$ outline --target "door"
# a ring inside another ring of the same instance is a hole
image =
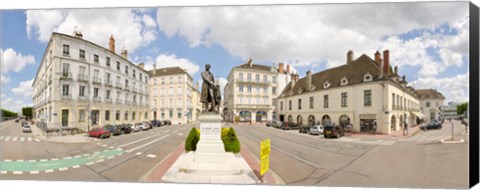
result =
[[[61,115],[62,121],[62,127],[68,127],[68,126],[69,110],[62,110],[62,117]]]
[[[99,110],[92,110],[91,119],[92,117],[92,125],[98,125],[99,121]]]

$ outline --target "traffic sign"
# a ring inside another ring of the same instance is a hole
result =
[[[262,141],[261,142],[261,146],[260,157],[262,157],[270,154],[270,139],[266,139]]]
[[[269,166],[269,155],[265,155],[267,156],[261,157],[260,170],[260,175],[262,175],[263,177],[263,175],[267,170],[268,172]]]
[[[269,157],[271,149],[270,143],[270,139],[266,139],[262,141],[261,142],[260,157],[261,161],[260,166],[260,175],[263,175],[267,170],[268,172],[269,166]]]

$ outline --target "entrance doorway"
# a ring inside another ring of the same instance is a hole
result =
[[[99,110],[92,110],[91,117],[92,125],[98,125],[99,121]]]
[[[60,127],[68,127],[68,126],[69,110],[62,110],[62,117],[61,115],[62,120],[61,124],[62,126]]]

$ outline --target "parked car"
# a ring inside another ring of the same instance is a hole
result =
[[[309,133],[311,135],[318,135],[323,134],[324,130],[322,125],[311,125],[313,126],[309,126],[308,134]]]
[[[272,127],[276,128],[280,128],[283,122],[279,121],[275,121],[272,123]]]
[[[103,127],[94,127],[96,128],[92,128],[88,133],[89,137],[93,137],[102,138],[110,137],[111,133],[107,128]]]
[[[18,123],[19,121],[19,119],[16,119],[15,122]]]
[[[160,120],[151,120],[150,123],[150,125],[154,127],[158,127],[162,126],[162,124]]]
[[[267,121],[266,124],[267,128],[268,127],[272,126],[273,121]]]
[[[22,128],[22,132],[32,132],[30,126],[28,125],[23,125]]]
[[[323,131],[324,129],[323,133],[325,138],[332,137],[338,138],[342,136],[344,136],[344,132],[342,128],[340,126],[336,125],[325,125]]]
[[[143,122],[143,125],[147,127],[148,129],[152,129],[154,127],[148,122]]]
[[[123,133],[124,134],[128,134],[132,132],[132,128],[131,127],[124,124],[117,124],[119,125],[115,125],[120,128]]]
[[[299,129],[299,125],[298,124],[293,122],[289,122],[288,125],[289,129]]]
[[[306,125],[302,125],[300,126],[299,127],[299,133],[308,133],[309,131],[310,126]]]
[[[141,130],[147,130],[150,128],[148,126],[144,125],[145,124],[140,122],[138,123],[133,124]]]
[[[428,123],[422,126],[420,126],[420,129],[424,130],[427,129],[427,130],[430,129],[440,129],[442,128],[442,124],[437,120],[430,120]]]
[[[163,120],[163,124],[166,125],[172,125],[172,124],[171,120]]]
[[[112,135],[119,135],[123,133],[123,131],[122,131],[120,126],[117,126],[108,124],[103,127],[106,128],[110,131]]]
[[[137,132],[141,130],[139,126],[138,126],[133,123],[128,123],[130,124],[126,124],[126,126],[130,127],[133,132]]]

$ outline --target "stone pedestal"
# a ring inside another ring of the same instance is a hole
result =
[[[195,152],[195,156],[194,161],[198,163],[222,163],[228,161],[228,159],[232,159],[234,155],[231,153],[225,153],[224,145],[221,139],[221,134],[222,124],[221,126],[222,117],[215,113],[202,113],[199,118],[200,124],[200,139],[197,145],[197,148]]]

